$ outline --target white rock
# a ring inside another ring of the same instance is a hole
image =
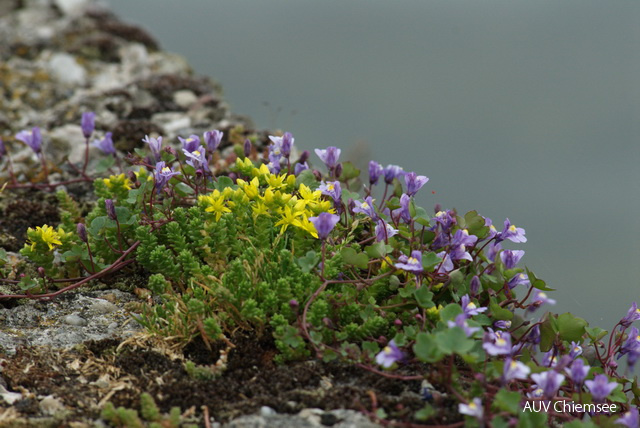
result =
[[[95,299],[94,303],[91,306],[90,310],[94,313],[99,314],[103,314],[110,313],[115,311],[119,308],[112,303],[102,299]]]
[[[68,15],[77,16],[82,14],[87,7],[89,2],[86,0],[55,0],[56,5],[64,14]]]
[[[62,83],[68,85],[72,85],[83,86],[86,82],[86,78],[87,78],[85,69],[79,64],[77,62],[73,56],[65,53],[56,53],[51,56],[48,65],[49,71],[53,78]]]
[[[39,406],[41,411],[45,414],[51,416],[65,409],[64,405],[58,399],[53,397],[52,395],[48,395],[40,401]]]
[[[63,318],[63,322],[70,325],[79,326],[85,326],[88,324],[87,320],[75,314],[70,314],[72,315],[68,315]]]
[[[262,406],[259,412],[261,416],[266,417],[271,416],[276,414],[276,411],[270,407],[268,406]]]
[[[196,102],[198,98],[197,98],[196,94],[189,90],[178,90],[173,95],[173,99],[175,103],[181,107],[186,108],[190,107],[192,105]]]
[[[10,405],[13,405],[13,403],[21,399],[22,399],[22,394],[8,391],[0,384],[0,398],[1,398]]]
[[[165,133],[175,133],[183,129],[191,127],[191,119],[187,116],[182,113],[174,112],[167,112],[165,113],[157,113],[152,116],[151,121],[164,129]]]

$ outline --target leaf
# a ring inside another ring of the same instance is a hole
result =
[[[230,178],[226,176],[219,176],[216,183],[214,185],[215,188],[220,191],[223,191],[225,188],[234,186],[233,180]]]
[[[372,258],[381,258],[385,256],[391,249],[391,247],[388,249],[386,244],[382,241],[366,247],[365,251],[368,256]]]
[[[107,221],[107,217],[105,216],[99,216],[101,217],[97,217],[92,221],[88,231],[92,236],[98,236],[100,232],[104,227]]]
[[[557,319],[560,338],[569,342],[574,341],[579,342],[585,332],[585,327],[589,324],[584,319],[574,316],[570,313],[566,313],[559,315]]]
[[[435,266],[439,265],[442,261],[443,260],[439,257],[438,257],[436,253],[432,252],[427,252],[429,253],[424,254],[422,260],[422,265],[424,269],[428,271],[432,271],[433,270]]]
[[[467,337],[463,329],[459,327],[454,327],[437,333],[435,339],[437,345],[440,351],[445,354],[448,355],[455,353],[462,355],[469,351],[473,348],[475,341],[468,338]]]
[[[349,247],[344,247],[341,252],[342,257],[345,263],[356,266],[361,269],[366,269],[368,266],[369,257],[365,254],[361,252],[357,253],[353,248]]]
[[[340,180],[345,182],[351,179],[358,178],[360,175],[361,171],[353,165],[353,163],[349,161],[342,163],[342,172],[340,176]]]
[[[596,342],[600,340],[605,336],[607,335],[608,331],[605,330],[598,327],[591,328],[589,327],[585,327],[585,331],[590,339],[594,342]]]
[[[481,239],[487,236],[489,232],[489,227],[485,226],[485,219],[477,213],[478,212],[474,210],[465,214],[464,218],[467,229],[470,235],[474,235]]]
[[[419,306],[426,309],[436,306],[435,305],[432,300],[434,294],[430,291],[426,285],[424,285],[414,291],[414,296]]]
[[[416,338],[416,342],[413,347],[414,353],[418,359],[424,362],[431,363],[437,362],[442,359],[444,355],[440,352],[436,343],[434,335],[422,332],[417,334]]]
[[[455,317],[463,312],[462,308],[459,304],[451,303],[446,306],[440,311],[440,316],[443,322],[452,321],[456,318]]]
[[[311,250],[306,253],[306,255],[297,259],[298,264],[304,273],[308,273],[317,265],[320,260],[320,258],[315,251]]]
[[[522,397],[521,393],[515,392],[511,392],[504,389],[500,389],[494,398],[493,404],[497,409],[508,412],[512,414],[517,414],[520,409],[520,401]]]
[[[177,195],[183,197],[190,195],[194,193],[194,189],[189,186],[186,183],[180,182],[174,186],[174,190],[175,190]]]
[[[319,186],[319,184],[312,170],[308,169],[301,172],[296,178],[296,185],[298,188],[302,184],[304,184],[312,190],[316,190]]]
[[[552,346],[555,339],[557,333],[557,329],[552,316],[549,316],[540,326],[540,332],[541,336],[540,349],[542,352],[546,352],[550,350]]]
[[[527,268],[526,269],[527,275],[530,282],[533,287],[538,289],[542,291],[554,291],[556,290],[549,287],[548,287],[544,281],[536,277],[534,273]]]
[[[103,173],[113,166],[115,162],[115,158],[112,156],[107,156],[99,161],[97,165],[94,167],[94,171],[98,174],[102,174]]]
[[[507,309],[500,306],[495,300],[496,299],[491,299],[490,306],[489,306],[491,313],[492,318],[496,320],[512,320],[514,315],[511,311]]]

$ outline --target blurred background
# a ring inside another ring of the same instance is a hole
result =
[[[108,4],[124,20],[144,26],[166,49],[185,56],[197,72],[219,80],[233,112],[250,116],[258,127],[292,132],[301,150],[335,145],[344,149],[342,154],[365,165],[370,158],[430,177],[418,200],[430,211],[436,202],[463,213],[474,208],[500,228],[505,217],[526,230],[528,243],[510,246],[527,251],[522,261],[556,291],[550,295],[558,301],[554,311],[569,311],[609,330],[627,311],[632,301],[640,301],[640,84],[640,2],[588,0],[539,1],[485,0],[415,1],[350,0],[296,1],[228,0],[109,0]]]

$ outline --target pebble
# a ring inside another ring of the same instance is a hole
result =
[[[39,404],[40,409],[44,414],[52,416],[59,412],[64,410],[65,408],[61,401],[51,395],[48,395],[41,400]]]
[[[85,69],[79,64],[74,57],[66,53],[54,53],[49,61],[49,70],[52,76],[62,84],[82,86],[86,83],[87,78]]]
[[[64,323],[75,326],[85,326],[88,324],[87,320],[83,318],[76,314],[72,314],[64,317],[63,320]]]
[[[176,91],[173,95],[173,99],[175,103],[181,107],[186,108],[190,107],[192,105],[196,102],[198,98],[197,98],[196,94],[189,90],[182,90]]]
[[[97,314],[105,314],[113,312],[119,308],[111,302],[101,299],[96,299],[90,308],[90,312]]]

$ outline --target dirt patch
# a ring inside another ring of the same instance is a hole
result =
[[[65,423],[94,421],[99,417],[100,407],[109,400],[117,407],[139,408],[141,393],[147,391],[153,396],[162,412],[169,412],[171,407],[178,406],[184,411],[194,407],[198,413],[204,404],[216,421],[225,422],[242,415],[255,413],[263,406],[268,406],[280,413],[296,413],[305,408],[336,409],[352,409],[369,413],[383,407],[392,420],[415,423],[412,415],[426,404],[420,396],[420,382],[390,379],[346,363],[334,362],[328,363],[312,360],[281,365],[274,364],[275,346],[269,336],[257,338],[247,334],[237,334],[231,341],[237,346],[230,350],[216,343],[212,352],[201,342],[192,343],[182,352],[166,343],[148,337],[128,339],[124,342],[118,339],[106,339],[63,352],[42,348],[22,348],[11,358],[3,361],[2,374],[8,390],[21,392],[24,398],[13,404],[21,417],[42,417],[39,400],[51,394],[60,401],[68,411],[62,418]],[[189,356],[210,378],[198,378],[184,368]],[[457,412],[445,410],[441,420],[451,423],[461,419]],[[418,373],[426,367],[405,367],[406,372]],[[226,369],[218,370],[221,361],[226,358]]]

